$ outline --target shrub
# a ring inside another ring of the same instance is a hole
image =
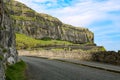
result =
[[[3,56],[1,54],[0,56],[0,60],[3,60]]]
[[[47,40],[45,41],[49,40],[53,40],[49,37],[45,37],[40,40]]]
[[[3,48],[2,52],[5,53],[7,52],[7,49]]]
[[[26,80],[25,72],[26,68],[26,64],[22,61],[19,62],[13,65],[9,65],[6,70],[6,80]]]

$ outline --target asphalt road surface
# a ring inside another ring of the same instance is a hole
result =
[[[28,73],[29,80],[120,80],[120,75],[119,73],[115,73],[103,70],[101,70],[97,69],[84,66],[72,64],[70,63],[63,62],[47,59],[38,58],[30,57],[20,57],[27,63],[28,67],[27,73]]]

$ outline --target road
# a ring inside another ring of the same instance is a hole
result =
[[[79,65],[77,65],[69,63],[63,62],[47,59],[38,58],[30,57],[22,57],[22,59],[26,62],[28,66],[28,71],[27,69],[29,80],[120,80],[120,75],[119,73],[115,73],[103,70],[101,70],[93,68],[83,66]]]

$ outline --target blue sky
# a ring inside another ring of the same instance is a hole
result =
[[[116,50],[114,51],[120,50],[120,0],[16,0],[23,3],[40,13],[46,13],[58,18],[63,22],[69,24],[79,27],[84,27],[90,29],[93,33],[94,31],[95,39],[95,43],[100,46],[102,46],[102,45],[108,50]]]

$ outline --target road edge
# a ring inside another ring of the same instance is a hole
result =
[[[49,58],[36,56],[26,56],[28,57],[32,57],[45,59],[54,60],[58,61],[65,62],[78,65],[89,67],[94,68],[101,70],[103,70],[116,73],[120,73],[120,71],[110,69],[96,66],[92,65],[88,65],[83,63],[79,63],[70,61],[63,59],[65,60],[61,59]]]

